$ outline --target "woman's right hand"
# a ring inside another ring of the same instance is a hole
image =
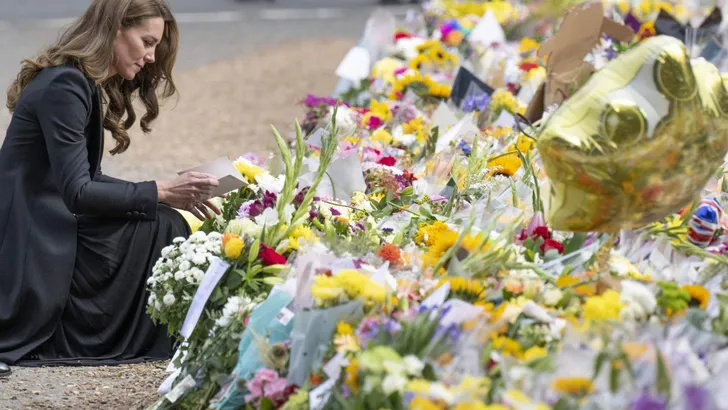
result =
[[[167,180],[157,181],[158,197],[159,201],[167,204],[175,208],[185,210],[191,213],[201,220],[214,217],[213,212],[219,215],[222,212],[213,204],[209,200],[212,195],[212,189],[220,184],[214,176],[208,174],[197,172],[187,172],[171,180]]]

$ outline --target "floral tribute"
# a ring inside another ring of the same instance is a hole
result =
[[[283,168],[277,176],[258,155],[244,154],[233,163],[249,184],[218,200],[223,214],[194,227],[196,232],[164,249],[148,281],[148,314],[181,342],[154,409],[565,410],[725,409],[728,402],[728,291],[728,237],[722,208],[728,187],[721,168],[705,190],[705,198],[654,224],[615,235],[563,232],[550,228],[542,193],[549,189],[535,141],[539,128],[556,109],[547,106],[540,122],[530,123],[521,116],[546,76],[545,62],[537,53],[542,40],[551,36],[571,2],[442,1],[427,1],[422,12],[399,21],[393,37],[371,66],[369,75],[335,98],[309,95],[301,101],[307,112],[290,143],[273,130]],[[649,34],[662,10],[681,22],[711,12],[676,2],[643,1],[633,8],[626,2],[604,2],[608,13],[638,19],[634,42],[626,45],[605,37],[586,58],[597,70]],[[455,84],[462,66],[492,90],[468,84]],[[486,39],[481,20],[492,26]]]

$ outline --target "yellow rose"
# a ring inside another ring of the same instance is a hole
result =
[[[239,258],[245,246],[244,242],[239,235],[229,233],[223,234],[223,250],[226,257],[233,259]]]

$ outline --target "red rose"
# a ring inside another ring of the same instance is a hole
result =
[[[381,165],[390,166],[394,166],[396,162],[396,160],[395,158],[391,156],[387,156],[380,159],[377,163]]]
[[[262,261],[264,266],[277,265],[281,265],[286,264],[286,258],[278,253],[273,249],[264,244],[261,244],[261,249],[259,253],[259,257]]]
[[[528,72],[531,70],[538,68],[539,66],[537,63],[533,62],[524,62],[520,64],[519,68],[523,71]]]
[[[534,229],[533,234],[532,236],[537,237],[539,237],[545,240],[550,240],[551,238],[551,234],[547,226],[539,226]]]
[[[556,249],[561,255],[564,251],[564,247],[560,242],[550,239],[546,239],[544,243],[545,244],[542,244],[540,248],[543,253],[545,253],[552,249]]]
[[[405,32],[396,32],[394,38],[395,41],[405,38],[410,38],[414,37],[410,34]]]

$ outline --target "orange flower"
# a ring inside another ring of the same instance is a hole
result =
[[[393,266],[399,264],[401,259],[401,251],[399,247],[394,244],[389,243],[382,246],[378,252],[378,256],[384,260],[389,262]]]

